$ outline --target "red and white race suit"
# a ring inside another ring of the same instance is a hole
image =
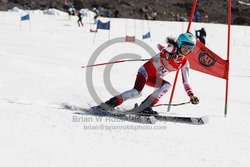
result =
[[[165,46],[158,44],[157,46],[160,51],[160,52],[139,68],[136,79],[133,89],[123,92],[121,95],[117,96],[119,100],[119,105],[124,101],[131,98],[138,96],[141,92],[145,85],[147,85],[156,88],[158,88],[148,97],[153,99],[154,104],[158,102],[161,97],[168,91],[169,91],[171,87],[170,83],[162,79],[165,75],[169,73],[169,72],[176,71],[181,68],[182,79],[185,91],[189,95],[193,94],[192,90],[189,83],[189,63],[187,59],[183,54],[177,53],[177,47],[171,44],[169,44]]]

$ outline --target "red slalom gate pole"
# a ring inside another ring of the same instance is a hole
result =
[[[229,72],[230,62],[229,64],[230,50],[230,33],[231,17],[231,0],[228,0],[228,34],[227,49],[227,56],[228,66],[228,70]],[[224,114],[225,118],[227,116],[227,112],[228,98],[228,89],[229,79],[227,76],[226,82],[226,86],[225,101],[225,105]]]
[[[175,77],[173,88],[171,94],[169,102],[169,104],[167,112],[169,112],[171,107],[173,97],[176,85],[178,77],[179,70],[177,70]]]
[[[170,98],[169,103],[168,109],[167,112],[169,112],[171,107],[172,100],[173,98],[176,85],[178,77],[179,71],[180,70],[177,70],[175,78],[173,87]],[[191,31],[190,30],[191,25],[193,18],[197,3],[197,0],[194,0],[191,14],[190,15],[189,23],[188,25],[187,32]]]
[[[196,7],[197,3],[197,0],[194,0],[191,14],[190,13],[190,18],[187,30],[188,33],[190,30],[191,25],[193,18]]]

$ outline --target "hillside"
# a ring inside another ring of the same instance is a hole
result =
[[[103,16],[108,15],[108,11],[110,8],[113,12],[116,8],[120,11],[118,17],[133,18],[145,18],[145,12],[148,12],[150,16],[153,12],[157,12],[156,20],[178,20],[182,17],[188,18],[190,12],[193,4],[193,0],[133,0],[94,0],[63,0],[65,1],[57,0],[42,0],[44,1],[36,0],[0,0],[0,10],[7,11],[5,10],[11,9],[16,6],[22,9],[42,9],[55,8],[61,10],[67,11],[70,5],[74,5],[76,9],[87,8],[92,9],[90,8],[102,6],[104,10]],[[209,22],[227,23],[227,0],[220,1],[214,0],[207,0],[205,1],[198,1],[197,5],[197,9],[201,14],[203,21],[205,21],[204,17],[207,13]],[[250,7],[249,0],[232,0],[232,24],[246,24],[250,25]]]
[[[0,12],[0,30],[1,34],[0,45],[0,167],[7,167],[148,167],[248,167],[250,163],[250,125],[249,121],[250,93],[250,58],[249,54],[250,42],[250,26],[231,26],[231,38],[228,117],[224,119],[225,80],[190,69],[190,79],[193,90],[200,100],[200,105],[187,104],[173,107],[169,113],[166,106],[157,107],[155,110],[164,115],[185,116],[209,116],[209,123],[201,126],[178,123],[158,121],[155,125],[142,124],[106,117],[102,118],[78,111],[73,111],[62,107],[64,103],[85,108],[96,105],[92,90],[88,86],[89,80],[93,77],[93,86],[100,100],[107,100],[115,94],[130,89],[134,82],[138,70],[145,62],[130,62],[115,64],[111,66],[101,66],[93,68],[93,72],[90,76],[81,66],[88,64],[95,54],[100,51],[95,62],[100,63],[122,58],[150,58],[152,51],[157,51],[157,44],[162,43],[167,35],[176,36],[187,27],[187,23],[180,22],[131,20],[130,25],[136,24],[138,42],[109,42],[107,47],[102,47],[108,38],[108,31],[100,30],[96,35],[95,42],[93,43],[94,34],[89,32],[92,23],[88,23],[83,27],[77,27],[76,18],[70,20],[65,12],[58,15],[46,15],[41,10],[31,12],[31,21],[19,22],[21,12]],[[191,32],[200,27],[205,27],[208,33],[207,40],[207,46],[225,60],[227,49],[227,25],[218,24],[192,23]],[[125,35],[126,19],[112,19],[110,37],[112,39],[119,39]],[[181,76],[179,76],[174,97],[173,104],[190,100],[183,88]],[[146,85],[141,97],[124,102],[121,107],[128,109],[141,102],[154,90]],[[148,39],[142,40],[143,25],[146,21],[149,25],[152,35],[152,40]],[[164,78],[172,84],[175,77],[175,72],[167,74]],[[168,92],[158,103],[167,103],[172,93]]]

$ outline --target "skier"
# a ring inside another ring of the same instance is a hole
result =
[[[196,38],[198,38],[200,42],[204,44],[205,46],[206,42],[206,32],[204,28],[203,27],[199,30],[196,30],[195,33]]]
[[[84,26],[82,20],[82,14],[79,10],[78,15],[77,13],[78,18],[77,22],[79,27],[82,26]]]
[[[74,5],[71,5],[68,10],[69,20],[71,19],[71,16],[74,16],[76,11],[74,7]]]
[[[141,113],[154,114],[159,114],[151,108],[159,101],[162,96],[170,90],[171,86],[169,82],[162,79],[167,73],[181,69],[182,73],[183,82],[184,88],[187,94],[190,98],[190,102],[193,104],[198,104],[199,100],[194,94],[189,83],[189,63],[186,57],[194,48],[196,44],[196,40],[194,36],[190,33],[184,33],[179,35],[177,41],[171,38],[167,38],[168,45],[164,46],[159,44],[157,46],[160,52],[139,68],[135,82],[134,87],[130,90],[126,91],[119,95],[112,98],[104,103],[100,104],[96,109],[103,111],[111,111],[117,106],[121,105],[125,101],[131,98],[139,96],[143,89],[145,85],[153,87],[157,89],[142,102],[138,109]]]
[[[100,14],[99,15],[99,10],[95,8],[93,8],[93,12],[95,13],[94,20],[95,23],[97,23],[97,18],[98,18]]]

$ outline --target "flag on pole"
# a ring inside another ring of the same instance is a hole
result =
[[[97,29],[108,30],[109,30],[108,40],[109,38],[110,40],[110,23],[111,21],[106,22],[104,23],[99,20],[98,20],[96,29],[95,30],[91,29],[90,28],[90,32],[96,32],[99,30]],[[93,41],[94,44],[95,38],[97,33],[95,33]]]
[[[144,36],[143,34],[143,39],[146,39],[151,37],[151,35],[149,31],[148,34],[147,32]]]
[[[98,30],[97,29],[93,30],[95,29],[90,29],[90,32],[97,32]]]
[[[188,58],[190,64],[190,68],[207,74],[224,79],[228,79],[229,67],[229,63],[210,50],[199,41],[197,39],[197,41],[196,45],[194,49],[187,57],[187,60]]]
[[[105,23],[104,23],[99,20],[98,19],[97,25],[97,29],[110,30],[110,21],[109,21]]]
[[[21,16],[21,21],[31,20],[30,19],[30,18],[29,14],[25,14],[27,15]]]
[[[126,42],[135,42],[135,36],[126,36],[125,39]]]

